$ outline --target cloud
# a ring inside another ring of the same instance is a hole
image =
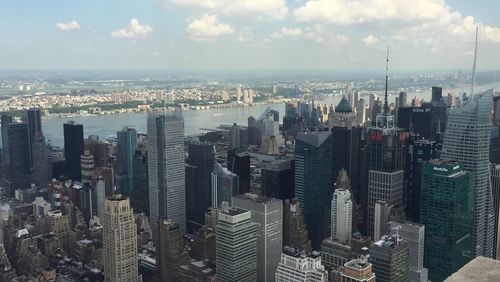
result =
[[[137,19],[131,19],[129,23],[125,28],[114,31],[111,34],[112,37],[117,38],[135,39],[147,37],[151,32],[152,34],[153,29],[152,27],[146,24],[145,25],[141,25]]]
[[[193,40],[200,41],[207,41],[214,40],[215,38],[220,36],[235,33],[232,27],[226,24],[221,23],[215,15],[205,15],[198,19],[194,19],[190,21],[186,30],[188,34]]]
[[[500,43],[500,28],[486,25],[480,22],[475,21],[473,17],[463,15],[459,12],[453,10],[442,0],[416,0],[412,1],[404,0],[308,0],[292,12],[298,22],[305,22],[326,23],[340,25],[350,25],[374,23],[373,27],[382,29],[395,31],[396,35],[400,37],[405,34],[414,34],[409,31],[425,36],[439,35],[446,38],[453,38],[461,40],[472,40],[475,27],[479,27],[481,40]]]
[[[376,37],[372,35],[369,35],[361,39],[361,42],[368,46],[374,45],[379,43],[380,42],[379,38]]]
[[[317,43],[329,45],[334,46],[341,44],[345,44],[349,42],[350,38],[344,35],[335,33],[330,29],[320,24],[316,24],[306,28],[304,35],[305,38]]]
[[[244,29],[238,32],[236,37],[236,41],[239,42],[246,42],[250,41],[254,39],[254,36],[252,32],[249,28],[244,28]]]
[[[244,17],[259,20],[282,20],[288,15],[289,10],[285,0],[161,0],[163,4],[169,7],[178,7],[190,10],[200,11],[211,14],[221,15],[232,17]]]
[[[344,43],[345,44],[349,42],[350,40],[351,39],[344,35],[337,35],[336,38],[340,43]]]
[[[302,35],[303,33],[302,29],[298,28],[289,28],[283,27],[278,31],[274,33],[273,34],[272,36],[277,38],[290,37],[298,37]]]
[[[73,21],[67,23],[61,22],[60,22],[56,24],[56,28],[60,30],[61,31],[71,31],[80,30],[80,26],[79,23],[74,20],[71,20]]]

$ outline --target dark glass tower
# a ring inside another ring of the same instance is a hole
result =
[[[9,166],[9,179],[16,181],[21,180],[27,178],[30,173],[30,159],[29,138],[28,123],[12,123],[8,125],[8,137],[9,157],[10,161]]]
[[[129,198],[132,194],[133,187],[133,160],[135,152],[137,148],[137,131],[133,128],[124,127],[121,131],[117,131],[117,168],[118,172],[117,179],[118,189],[119,193]]]
[[[250,192],[250,158],[249,154],[243,152],[241,153],[237,153],[236,150],[231,150],[227,152],[228,165],[228,169],[232,172],[239,176],[239,194],[247,193]]]
[[[322,240],[329,236],[328,226],[330,209],[330,202],[333,189],[332,160],[330,157],[332,153],[332,134],[329,132],[309,132],[298,134],[296,139],[295,150],[295,197],[299,200],[300,204],[303,208],[304,221],[307,226],[309,237],[312,243],[313,249],[319,250]]]
[[[398,127],[410,132],[410,127],[414,133],[418,134],[421,138],[425,138],[431,140],[435,140],[436,134],[436,128],[434,128],[434,124],[432,122],[432,105],[426,104],[421,107],[402,107],[398,109],[397,122]]]
[[[295,162],[293,159],[280,159],[282,160],[277,160],[267,163],[262,163],[261,176],[261,184],[262,194],[266,196],[281,199],[292,199],[294,196],[294,184]]]
[[[65,158],[66,174],[66,178],[75,181],[81,181],[81,168],[80,157],[84,152],[84,145],[83,124],[77,124],[72,121],[68,122],[63,125],[64,131],[64,146]]]
[[[422,185],[420,219],[425,228],[424,266],[429,269],[429,279],[433,281],[442,281],[466,264],[472,257],[473,246],[472,237],[473,231],[472,227],[473,207],[473,190],[474,180],[473,173],[465,171],[459,163],[452,161],[433,160],[422,165]]]
[[[4,163],[8,164],[9,162],[9,151],[8,130],[8,126],[13,120],[11,115],[5,114],[1,114],[0,119],[1,125],[2,145],[2,163]]]
[[[211,175],[214,169],[215,156],[214,155],[214,146],[208,143],[190,142],[188,144],[188,153],[187,164],[189,168],[189,173],[192,174],[193,180],[186,174],[186,190],[188,231],[195,231],[204,224],[205,218],[204,220],[205,213],[211,205]],[[188,169],[187,167],[186,173],[188,173]]]

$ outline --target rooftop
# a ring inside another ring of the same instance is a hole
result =
[[[481,257],[477,257],[471,261],[464,266],[459,270],[446,279],[445,282],[460,282],[464,281],[467,282],[472,281],[477,282],[481,282],[498,281],[500,274],[500,261],[494,260],[489,258]]]

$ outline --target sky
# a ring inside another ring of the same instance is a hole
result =
[[[475,28],[479,27],[478,70],[500,70],[500,1],[494,0],[258,0],[1,0],[0,5],[0,69],[227,69],[271,70],[276,69],[299,70],[376,70],[384,68],[386,47],[390,48],[390,68],[402,70],[441,70],[470,69],[473,57]]]

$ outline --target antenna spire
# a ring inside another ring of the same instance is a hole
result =
[[[389,46],[387,46],[386,66],[386,70],[385,85],[385,89],[384,106],[384,110],[383,108],[384,115],[387,115],[389,111],[388,104],[388,73],[389,55]]]
[[[474,95],[474,87],[475,81],[476,65],[477,55],[478,37],[478,27],[476,27],[475,45],[474,56],[473,68],[472,73],[471,90],[471,96]]]

